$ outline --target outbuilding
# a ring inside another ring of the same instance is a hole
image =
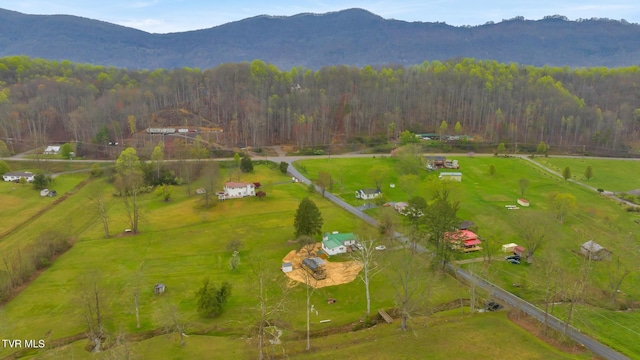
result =
[[[166,289],[165,284],[161,283],[157,283],[154,287],[154,293],[157,294],[162,294],[164,293]]]
[[[443,172],[441,173],[440,173],[438,178],[441,180],[447,180],[461,182],[462,180],[462,173],[460,172]]]
[[[583,255],[591,260],[608,260],[611,256],[611,252],[599,244],[593,241],[594,240],[590,240],[582,244],[580,251]]]
[[[518,245],[515,243],[508,243],[510,244],[506,244],[502,245],[502,251],[506,253],[513,253]]]
[[[381,189],[377,188],[379,189],[364,189],[358,190],[355,192],[355,196],[357,199],[368,200],[374,199],[382,195]]]
[[[281,269],[284,273],[287,273],[293,271],[293,264],[290,262],[283,262]]]

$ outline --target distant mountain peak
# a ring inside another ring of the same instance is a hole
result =
[[[305,13],[288,16],[262,15],[206,29],[167,34],[153,34],[105,22],[66,15],[26,15],[18,12],[0,9],[0,56],[20,55],[101,65],[143,69],[187,67],[210,68],[224,63],[249,61],[259,59],[283,69],[299,66],[314,69],[324,66],[344,64],[359,67],[367,65],[412,65],[430,61],[466,57],[540,66],[544,65],[577,67],[598,66],[616,67],[634,65],[640,57],[640,25],[608,19],[594,19],[570,21],[563,15],[549,15],[540,20],[527,20],[519,16],[496,23],[491,22],[477,26],[450,26],[443,22],[409,22],[383,18],[359,7],[321,14]]]

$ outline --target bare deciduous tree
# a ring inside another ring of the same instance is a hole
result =
[[[179,337],[180,346],[186,346],[186,336],[185,332],[187,332],[188,324],[183,317],[177,305],[173,304],[165,304],[161,315],[162,317],[161,322],[165,333],[169,334],[173,333],[177,333]]]
[[[87,335],[92,344],[92,352],[100,352],[103,346],[103,342],[105,335],[104,323],[106,307],[106,295],[102,285],[102,278],[100,273],[94,270],[79,280],[78,287],[78,299],[79,305],[82,311],[82,316],[87,327]]]
[[[512,215],[512,222],[515,226],[522,241],[527,250],[526,256],[527,262],[531,263],[535,252],[550,239],[553,225],[548,216],[542,213],[536,212],[519,213],[515,212]]]
[[[275,357],[275,349],[280,340],[276,330],[272,335],[266,330],[274,326],[272,322],[277,314],[284,311],[289,288],[284,284],[280,282],[273,286],[274,279],[282,278],[279,275],[272,272],[262,259],[252,259],[250,262],[251,271],[257,284],[256,293],[256,297],[258,301],[257,313],[258,313],[257,325],[258,343],[258,360],[264,359],[265,355],[269,358]],[[269,335],[273,337],[270,341],[273,349],[271,353],[265,349],[266,342]],[[284,347],[280,346],[282,358],[286,356]]]
[[[362,270],[359,274],[359,278],[363,283],[365,287],[366,303],[366,316],[369,317],[371,312],[371,304],[370,287],[371,279],[377,275],[382,269],[376,259],[376,242],[372,239],[359,241],[359,249],[351,252],[351,258],[355,261],[359,262],[362,266]]]
[[[538,278],[542,280],[544,303],[544,309],[545,313],[544,322],[545,327],[544,332],[548,332],[548,319],[550,311],[553,311],[553,308],[550,309],[554,302],[554,298],[558,295],[559,289],[560,270],[557,258],[552,254],[546,254],[537,260],[534,266],[539,275]]]
[[[99,217],[102,224],[104,233],[106,238],[110,238],[109,225],[109,219],[108,212],[110,205],[106,198],[104,187],[100,186],[90,193],[87,197],[90,201],[92,212],[96,214]]]
[[[430,275],[427,271],[423,257],[409,247],[405,247],[404,249],[396,252],[393,260],[390,266],[392,270],[391,281],[393,287],[395,291],[395,297],[396,309],[400,312],[401,320],[401,329],[405,332],[408,328],[408,320],[423,307],[424,302],[428,301],[427,291],[430,285]]]
[[[630,274],[630,270],[624,267],[620,260],[620,259],[617,255],[614,260],[612,259],[608,264],[608,274],[610,297],[611,303],[614,305],[620,288],[622,284],[626,277]]]

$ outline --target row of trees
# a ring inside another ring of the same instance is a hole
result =
[[[195,126],[224,129],[218,141],[259,147],[270,144],[288,142],[302,147],[333,144],[361,137],[396,138],[405,128],[417,133],[426,132],[473,135],[488,141],[536,145],[542,141],[550,145],[619,149],[638,139],[640,124],[640,96],[634,88],[640,79],[638,67],[576,69],[526,66],[466,58],[444,62],[435,61],[409,67],[394,66],[357,68],[342,66],[325,67],[317,71],[301,68],[282,71],[259,60],[250,63],[228,64],[205,70],[185,68],[172,70],[135,71],[14,56],[0,59],[0,138],[9,139],[9,149],[26,140],[42,146],[50,140],[106,143],[135,136],[140,130],[154,126]]]

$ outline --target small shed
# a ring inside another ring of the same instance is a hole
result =
[[[461,230],[469,230],[475,227],[475,223],[474,222],[469,220],[464,220],[466,221],[461,222],[458,227]]]
[[[582,245],[580,250],[582,254],[592,260],[608,260],[611,256],[611,252],[597,243],[592,240],[589,240]]]
[[[519,246],[515,246],[513,252],[514,254],[519,256],[524,257],[526,256],[526,248],[518,245]]]
[[[530,205],[529,201],[523,198],[519,198],[518,200],[517,198],[517,202],[520,206],[527,207]]]
[[[442,172],[444,173],[440,173],[438,178],[441,180],[448,180],[460,182],[462,181],[462,173],[460,172]]]
[[[293,264],[290,262],[284,262],[282,265],[281,270],[285,273],[287,273],[293,271]]]
[[[513,253],[518,245],[515,243],[508,243],[510,244],[506,244],[502,245],[502,251],[506,253]]]
[[[164,293],[166,289],[165,284],[161,283],[156,283],[154,287],[154,293],[157,294],[162,294]]]
[[[47,197],[49,194],[49,190],[47,189],[42,189],[40,192],[40,196],[43,197]]]

